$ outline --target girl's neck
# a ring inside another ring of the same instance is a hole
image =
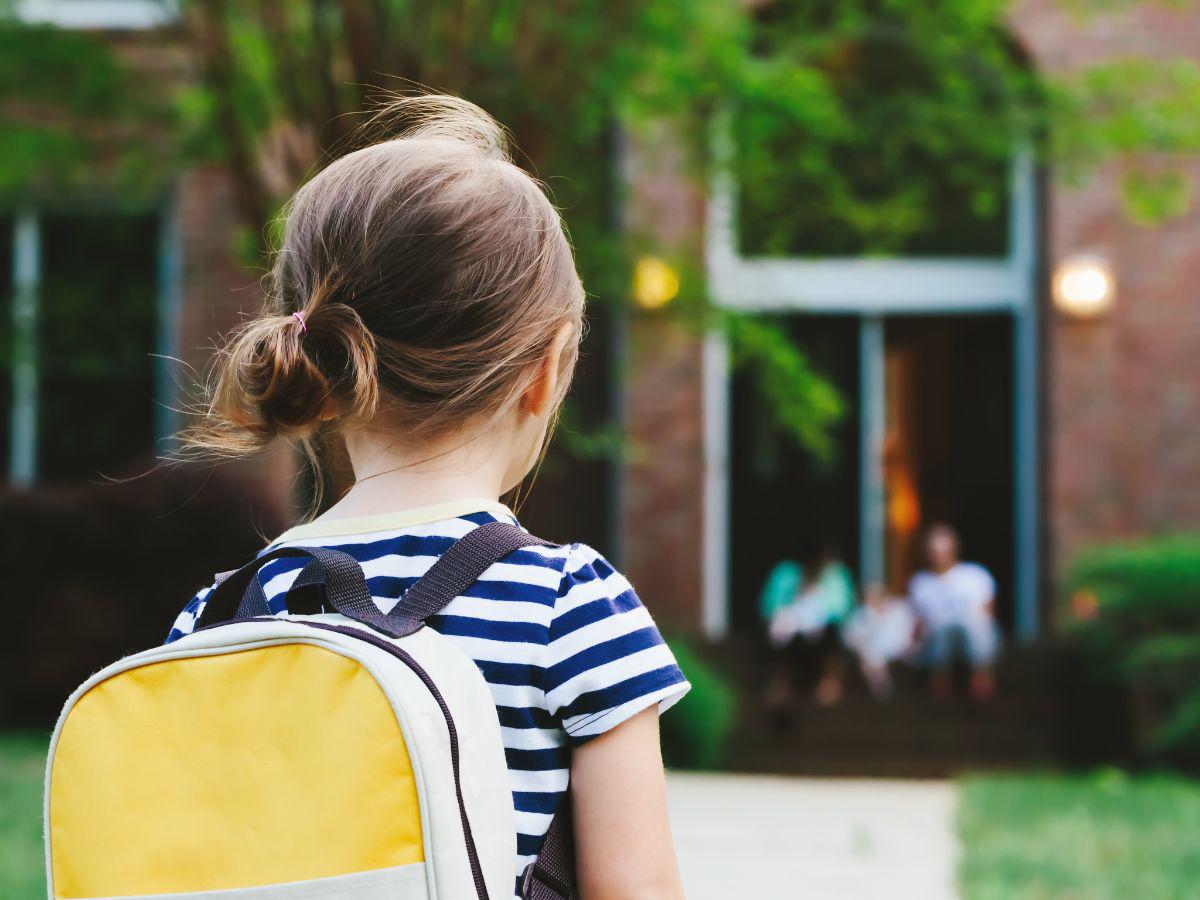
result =
[[[347,435],[346,444],[356,482],[343,497],[320,516],[320,520],[334,520],[376,515],[469,499],[497,500],[506,490],[505,480],[511,463],[497,452],[493,442],[478,436],[465,440],[461,436],[438,447],[405,447],[393,439],[369,431]]]

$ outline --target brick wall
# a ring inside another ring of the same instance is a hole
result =
[[[1048,312],[1044,368],[1046,513],[1049,574],[1057,573],[1080,548],[1101,540],[1200,526],[1200,254],[1200,208],[1165,226],[1147,228],[1130,223],[1121,205],[1118,169],[1109,169],[1081,187],[1063,183],[1050,174],[1045,210],[1048,270],[1056,260],[1078,252],[1099,252],[1113,263],[1118,283],[1116,307],[1098,322],[1071,321]],[[695,628],[700,622],[703,451],[701,429],[701,359],[698,338],[653,315],[635,315],[630,327],[625,411],[633,458],[624,471],[622,512],[623,560],[633,581],[659,616]],[[1200,55],[1200,18],[1186,9],[1146,3],[1111,14],[1082,18],[1066,11],[1058,0],[1020,0],[1012,13],[1012,28],[1034,64],[1052,73],[1065,73],[1102,60],[1136,55],[1193,59]],[[627,228],[652,252],[661,248],[702,258],[700,232],[704,206],[698,186],[688,183],[669,135],[657,134],[632,143],[625,170],[629,193]],[[1200,186],[1199,161],[1186,168]]]
[[[664,624],[691,629],[699,628],[702,600],[703,452],[701,338],[668,314],[635,311],[628,324],[625,371],[621,374],[628,459],[622,469],[620,528],[622,566],[649,608]],[[704,196],[697,187],[679,174],[685,166],[676,142],[667,131],[636,136],[629,141],[623,161],[628,192],[625,227],[640,252],[700,260]]]
[[[621,563],[643,599],[661,622],[688,628],[698,627],[701,607],[703,447],[701,429],[701,361],[698,337],[669,319],[641,315],[630,324],[629,367],[625,406],[628,459],[623,472],[621,520]]]
[[[182,243],[182,269],[183,295],[179,333],[180,356],[193,376],[203,375],[210,361],[215,340],[240,322],[244,314],[257,313],[263,302],[258,273],[244,265],[236,255],[236,238],[243,227],[235,212],[231,181],[226,172],[215,166],[195,168],[182,174],[175,189]],[[297,508],[294,485],[297,458],[288,448],[281,446],[263,458],[227,464],[222,471],[246,485],[267,507],[264,518],[271,522],[291,518]]]
[[[1051,180],[1046,214],[1048,263],[1078,252],[1099,252],[1111,260],[1117,279],[1116,306],[1099,321],[1074,321],[1050,314],[1046,368],[1047,498],[1054,564],[1060,570],[1078,549],[1096,541],[1174,529],[1200,527],[1200,215],[1195,206],[1182,218],[1154,229],[1135,225],[1125,216],[1119,192],[1120,170],[1115,165],[1081,188]],[[1051,0],[1025,0],[1015,10],[1013,26],[1037,66],[1054,73],[1067,73],[1107,59],[1137,56],[1195,59],[1200,52],[1200,19],[1190,9],[1144,4],[1118,13],[1081,19]],[[1192,180],[1200,185],[1200,162],[1185,167]]]
[[[1052,568],[1060,568],[1079,548],[1099,540],[1200,525],[1200,251],[1200,210],[1153,230],[1130,223],[1122,209],[1116,168],[1079,187],[1050,180],[1045,212],[1048,263],[1079,251],[1102,252],[1113,264],[1118,280],[1117,306],[1100,321],[1078,323],[1050,314],[1045,366],[1047,515]],[[629,323],[623,389],[629,456],[622,473],[620,521],[622,563],[646,601],[664,622],[697,627],[701,612],[703,447],[701,347],[698,336],[661,315],[636,312]],[[229,182],[219,169],[198,169],[185,175],[179,189],[185,239],[185,314],[182,345],[185,360],[202,366],[211,339],[261,302],[256,276],[237,263],[232,250],[236,228]],[[1012,16],[1013,29],[1035,64],[1051,72],[1066,72],[1107,58],[1134,55],[1196,57],[1200,50],[1200,19],[1184,10],[1145,4],[1113,14],[1079,19],[1052,0],[1021,0]],[[625,160],[627,230],[644,250],[702,259],[703,192],[680,174],[686,168],[669,134],[651,134],[631,140]],[[247,476],[267,484],[274,503],[291,504],[292,460],[286,455],[244,467]],[[1200,161],[1188,170],[1200,184]]]

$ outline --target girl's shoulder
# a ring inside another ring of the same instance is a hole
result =
[[[593,606],[600,602],[618,612],[642,606],[633,587],[623,574],[599,551],[584,543],[556,545],[552,554],[560,567],[561,576],[557,591],[556,614],[563,614]]]
[[[557,633],[571,630],[606,617],[644,609],[636,592],[626,577],[599,551],[585,543],[573,542],[528,547],[518,550],[501,560],[485,573],[479,584],[479,591],[486,592],[488,583],[508,582],[511,589],[505,593],[515,599],[534,600],[552,608],[552,640]]]
[[[494,600],[518,600],[540,604],[548,612],[555,630],[571,630],[587,622],[641,608],[641,603],[629,582],[602,553],[583,542],[531,546],[514,551],[489,569],[472,590]],[[323,533],[317,529],[293,530],[264,547],[261,554],[284,545],[313,545],[348,553],[362,566],[373,595],[382,598],[399,598],[457,538],[493,517],[467,516],[418,526],[350,534]],[[272,607],[281,606],[283,597],[306,562],[303,557],[284,557],[265,562],[258,577]],[[195,593],[173,624],[168,640],[174,640],[193,630],[214,585],[208,584]]]

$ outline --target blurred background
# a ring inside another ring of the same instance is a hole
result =
[[[65,697],[86,675],[123,654],[158,643],[191,593],[303,515],[317,478],[288,446],[250,463],[169,462],[217,337],[257,308],[282,203],[302,180],[370,137],[369,110],[388,92],[431,88],[472,98],[512,129],[520,164],[544,179],[567,221],[590,298],[590,331],[556,446],[519,510],[535,534],[597,545],[626,572],[672,642],[695,690],[663,723],[682,858],[692,897],[727,896],[755,872],[757,897],[1188,897],[1200,878],[1200,550],[1200,209],[1200,11],[1192,0],[623,0],[527,3],[501,0],[0,0],[0,519],[6,649],[0,657],[0,896],[43,896],[39,795],[46,736]]]

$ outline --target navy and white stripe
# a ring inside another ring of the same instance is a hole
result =
[[[476,662],[489,685],[498,710],[517,816],[517,875],[534,858],[568,783],[569,748],[607,731],[656,702],[662,710],[682,697],[689,687],[672,654],[628,581],[594,550],[581,544],[519,549],[488,569],[481,578],[427,624],[456,642]],[[389,528],[386,516],[363,520],[372,530],[357,531],[354,520],[294,528],[274,544],[330,547],[350,554],[362,565],[374,601],[386,612],[455,540],[483,523],[515,517],[496,504],[478,503],[473,511],[422,523],[420,510],[398,517]],[[266,563],[259,576],[273,612],[283,612],[286,592],[305,563],[303,559],[285,558]],[[181,613],[169,635],[168,643],[192,631],[212,587],[202,590]],[[330,534],[340,525],[346,534]]]

